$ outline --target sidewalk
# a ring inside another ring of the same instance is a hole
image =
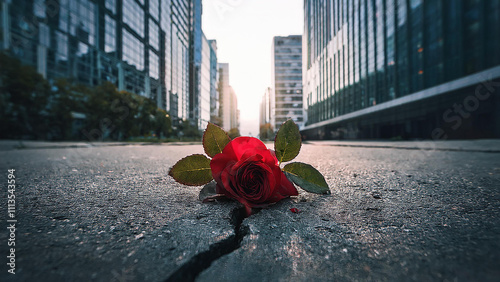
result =
[[[457,140],[435,141],[356,141],[307,141],[303,143],[322,146],[350,147],[373,148],[388,148],[414,150],[429,150],[452,151],[483,152],[495,152],[500,153],[500,139],[482,139],[478,140]]]
[[[371,141],[343,141],[333,140],[311,141],[304,141],[304,144],[309,144],[319,146],[352,147],[357,148],[390,148],[408,150],[425,150],[483,152],[491,152],[500,153],[500,139],[482,139],[480,140],[458,140],[436,141],[385,141],[381,140]],[[21,140],[0,140],[0,151],[14,150],[19,149],[42,149],[65,148],[84,148],[114,146],[141,145],[191,145],[202,144],[199,142],[175,142],[161,143],[139,142],[119,142],[115,141],[109,142],[89,142],[77,141],[61,142]],[[270,141],[265,143],[271,148],[274,144]]]

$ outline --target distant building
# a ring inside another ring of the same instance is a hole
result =
[[[198,123],[198,127],[200,130],[204,130],[210,120],[211,114],[211,88],[212,84],[211,77],[211,47],[209,42],[206,38],[204,34],[202,34],[202,50],[200,76],[200,83],[199,104],[198,111],[199,115],[197,118]]]
[[[217,50],[217,45],[216,40],[209,40],[210,50],[210,121],[215,124],[220,125],[222,122],[219,116],[219,108],[220,102],[219,103],[218,81],[219,77],[218,76]]]
[[[265,92],[263,96],[260,104],[259,119],[259,135],[261,139],[269,139],[271,135],[274,135],[274,128],[271,122],[272,111],[271,110],[272,88],[268,87]]]
[[[202,90],[202,65],[203,47],[206,43],[206,39],[202,31],[201,25],[202,23],[202,13],[201,0],[192,0],[195,5],[190,10],[191,15],[190,30],[189,78],[189,117],[190,121],[201,129],[202,124],[207,122],[202,122],[202,108],[203,104],[202,97],[204,88]]]
[[[353,0],[349,1],[331,0],[322,1],[304,0],[303,62],[304,72],[304,98],[307,120],[301,131],[307,138],[321,139],[344,138],[430,138],[434,139],[461,138],[483,138],[500,137],[500,91],[498,82],[500,75],[500,1],[457,1]]]
[[[301,128],[304,120],[303,116],[302,71],[302,35],[291,35],[286,37],[278,36],[274,37],[272,47],[273,52],[272,57],[272,84],[271,113],[271,123],[276,132],[284,121],[291,119]]]
[[[189,58],[191,11],[201,9],[201,1],[185,0],[162,1],[158,0],[77,0],[65,1],[18,0],[14,1],[1,1],[0,26],[1,30],[0,47],[8,50],[25,64],[32,65],[49,81],[59,78],[68,78],[76,82],[91,86],[100,84],[104,81],[111,81],[121,90],[125,90],[148,97],[156,101],[159,107],[168,110],[175,119],[187,119],[189,107]]]
[[[229,83],[229,64],[225,63],[218,63],[219,71],[219,82],[218,86],[219,98],[220,105],[219,106],[219,115],[222,122],[221,126],[224,130],[228,131],[234,128],[239,128],[239,116],[237,106],[237,98],[235,93],[233,89]]]
[[[229,129],[238,129],[239,131],[240,121],[239,123],[240,116],[240,112],[238,108],[237,96],[233,88],[231,86],[230,88],[230,106],[231,104],[230,111],[230,123]]]
[[[268,87],[265,92],[262,98],[260,105],[260,110],[259,121],[260,125],[265,125],[263,124],[271,123],[271,118],[272,114],[271,110],[271,106],[272,88]]]

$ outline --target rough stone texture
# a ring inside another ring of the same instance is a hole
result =
[[[297,160],[311,164],[323,172],[333,192],[329,196],[313,195],[302,191],[296,200],[283,201],[244,220],[243,225],[249,225],[250,234],[244,238],[241,248],[215,262],[199,276],[199,281],[235,281],[254,281],[256,276],[261,281],[330,281],[342,280],[397,281],[497,281],[500,277],[500,154],[462,152],[351,148],[331,146],[311,146],[305,145]],[[291,212],[289,208],[297,208],[302,212],[297,214]]]
[[[297,160],[311,164],[324,174],[332,191],[332,195],[316,195],[301,191],[297,198],[284,200],[243,220],[241,229],[235,229],[234,202],[201,204],[198,199],[199,187],[188,187],[175,183],[167,174],[169,168],[179,159],[189,154],[202,153],[201,145],[111,146],[71,147],[61,144],[51,144],[49,149],[28,148],[20,150],[7,149],[2,152],[0,167],[4,184],[9,167],[16,169],[17,232],[16,243],[16,276],[6,274],[7,235],[5,217],[1,219],[0,254],[4,258],[0,281],[163,281],[181,269],[185,270],[184,274],[202,271],[196,281],[314,281],[339,280],[498,281],[500,274],[500,156],[500,141],[488,140],[488,152],[478,152],[479,143],[440,143],[438,150],[419,150],[424,143],[414,143],[402,148],[383,142],[369,142],[377,146],[340,146],[333,142],[304,144]],[[6,193],[2,193],[0,214],[6,214]],[[240,247],[232,246],[233,238],[242,239]],[[301,213],[292,213],[289,208],[298,208]]]
[[[31,281],[38,276],[47,281],[149,281],[163,281],[177,269],[198,253],[208,250],[211,244],[218,242],[234,234],[234,227],[230,220],[232,210],[237,206],[233,203],[215,204],[202,204],[198,199],[198,193],[201,187],[190,187],[177,184],[167,174],[169,168],[179,159],[190,153],[202,152],[201,146],[126,146],[117,147],[74,149],[23,150],[3,152],[1,168],[6,183],[6,169],[16,168],[17,187],[16,192],[18,229],[16,239],[16,275],[7,275],[7,266],[3,262],[1,277],[18,281]],[[0,237],[0,249],[4,262],[7,252],[7,234],[3,219]],[[1,214],[6,214],[6,205],[2,204]],[[6,204],[6,193],[2,193],[2,202]]]

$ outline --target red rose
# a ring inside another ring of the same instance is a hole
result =
[[[222,152],[214,156],[210,164],[212,175],[217,183],[216,192],[237,200],[245,206],[248,215],[250,215],[252,207],[263,207],[270,203],[273,203],[290,196],[299,195],[293,184],[288,180],[280,168],[276,157],[274,151],[268,149],[259,139],[251,137],[238,137],[226,145]]]

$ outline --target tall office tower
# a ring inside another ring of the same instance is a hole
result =
[[[200,130],[204,130],[210,120],[211,114],[211,51],[210,43],[202,32],[202,52],[200,70],[200,90],[198,98],[199,100],[198,111],[199,115],[196,119],[198,123],[198,127]]]
[[[209,40],[210,50],[210,120],[211,122],[220,126],[222,122],[219,116],[219,104],[218,80],[217,54],[217,45],[216,40]]]
[[[222,122],[221,126],[224,130],[228,131],[234,128],[239,128],[239,120],[237,105],[237,100],[236,95],[233,89],[229,83],[229,63],[218,63],[219,73],[219,84],[218,82],[219,100],[220,103],[219,108],[219,115]]]
[[[271,106],[272,88],[268,87],[265,92],[263,96],[260,104],[260,108],[259,123],[261,125],[267,124],[271,122],[271,117],[272,113],[271,110]]]
[[[500,108],[499,95],[493,95],[494,91],[498,92],[498,82],[490,81],[500,79],[500,2],[481,0],[476,1],[370,0],[304,0],[303,60],[304,86],[304,102],[307,114],[307,122],[301,133],[309,138],[431,138],[435,139],[458,138],[500,137]]]
[[[271,118],[272,114],[271,110],[271,106],[272,88],[268,87],[265,92],[263,96],[260,104],[259,121],[259,135],[261,139],[269,139],[272,134],[274,137],[274,128],[271,124]]]
[[[216,58],[212,58],[211,44],[207,39],[202,30],[202,0],[193,0],[193,5],[191,11],[190,40],[190,61],[189,66],[190,70],[189,105],[189,118],[200,130],[204,130],[207,124],[210,120],[211,102],[211,85],[216,85],[216,81],[211,81],[211,60]]]
[[[179,120],[188,119],[189,87],[189,53],[190,15],[189,11],[192,4],[192,0],[174,0],[170,1],[162,1],[162,13],[169,8],[170,14],[170,33],[165,33],[165,72],[167,84],[168,94],[170,104],[169,111],[173,116],[174,123]],[[168,18],[166,18],[165,26],[169,27]]]
[[[33,66],[50,81],[59,78],[68,78],[78,83],[93,86],[109,80],[121,90],[125,90],[148,97],[156,101],[158,106],[169,111],[174,118],[184,119],[188,117],[188,103],[190,8],[196,9],[198,4],[188,0],[161,1],[157,0],[70,0],[51,1],[37,0],[1,1],[0,23],[2,32],[1,43],[2,49],[7,49],[24,63]]]
[[[300,128],[303,124],[302,65],[302,35],[291,35],[286,37],[278,36],[274,37],[272,47],[273,52],[272,57],[272,84],[273,94],[271,108],[272,106],[272,125],[276,132],[284,121],[292,119]]]
[[[230,106],[231,104],[230,111],[230,130],[233,129],[238,129],[239,131],[239,125],[240,125],[239,121],[240,117],[240,112],[238,108],[237,96],[233,88],[231,86],[230,89]]]
[[[199,127],[199,123],[201,112],[200,106],[201,104],[201,72],[202,56],[203,34],[201,26],[202,22],[202,13],[201,0],[192,0],[195,5],[190,11],[190,17],[191,21],[190,26],[189,72],[189,119]]]

